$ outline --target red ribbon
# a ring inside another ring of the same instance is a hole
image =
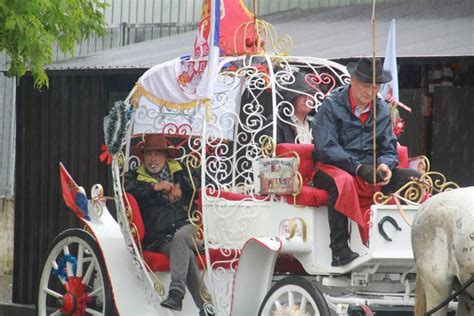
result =
[[[109,165],[112,163],[113,157],[108,151],[108,147],[104,144],[102,144],[101,147],[102,153],[99,157],[101,162],[105,162],[108,166]]]

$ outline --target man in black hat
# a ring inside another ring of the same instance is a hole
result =
[[[305,78],[305,73],[302,71],[295,71],[294,74],[295,79],[290,88],[286,90],[282,91],[286,104],[279,106],[280,110],[278,114],[277,127],[277,143],[289,143],[312,144],[312,137],[310,127],[312,118],[309,114],[314,110],[315,102],[314,95],[316,91],[306,83]]]
[[[201,276],[195,256],[195,243],[194,238],[197,234],[197,227],[189,222],[188,210],[193,193],[193,186],[185,169],[179,162],[173,159],[179,156],[179,149],[168,147],[165,135],[160,134],[147,134],[142,142],[137,145],[135,154],[144,162],[137,169],[128,171],[125,177],[125,190],[133,195],[138,202],[145,227],[145,235],[143,243],[144,248],[153,251],[167,253],[170,258],[170,266],[171,280],[168,298],[161,303],[162,306],[172,310],[181,310],[186,288],[190,291],[196,305],[200,310],[200,315],[212,315],[205,308],[200,292],[206,288],[201,283]]]
[[[374,115],[374,107],[376,107],[376,139],[375,188],[386,194],[395,191],[409,180],[411,176],[420,176],[415,170],[398,168],[397,140],[393,133],[389,107],[381,98],[377,97],[375,106],[373,103],[374,97],[378,92],[381,84],[391,81],[390,73],[383,70],[382,63],[378,58],[375,63],[375,85],[373,85],[372,72],[373,66],[372,59],[362,58],[356,63],[348,64],[347,69],[351,76],[351,83],[335,90],[324,100],[312,125],[312,129],[315,146],[313,156],[317,169],[314,179],[315,187],[327,190],[329,194],[328,203],[328,215],[330,231],[330,247],[332,251],[332,266],[340,266],[350,263],[359,256],[349,248],[348,216],[359,224],[362,240],[366,245],[368,241],[367,209],[370,205],[374,191],[373,135]]]

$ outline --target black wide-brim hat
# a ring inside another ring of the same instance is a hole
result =
[[[294,71],[293,74],[295,79],[293,83],[289,84],[287,88],[292,89],[290,90],[284,89],[282,92],[284,98],[288,101],[292,101],[296,97],[300,95],[310,95],[314,96],[317,91],[312,87],[308,83],[305,79],[306,73],[302,71]]]
[[[371,58],[364,57],[360,59],[357,63],[349,63],[346,67],[351,76],[360,81],[368,83],[373,83],[373,64]],[[391,81],[392,77],[389,71],[383,70],[383,66],[380,59],[376,58],[375,61],[375,83],[378,84],[386,83]]]

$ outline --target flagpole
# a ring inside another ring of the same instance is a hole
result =
[[[258,23],[259,23],[257,18],[258,14],[258,0],[253,0],[253,6],[254,24],[254,33],[256,34],[257,44],[257,52],[260,53],[260,46],[261,44],[258,35],[258,30],[259,28]]]
[[[375,89],[376,85],[376,73],[375,64],[376,64],[375,60],[376,56],[375,37],[375,14],[376,0],[372,0],[372,16],[371,20],[372,28],[372,89]],[[373,164],[373,186],[376,187],[376,170],[377,166],[376,162],[377,158],[376,151],[377,147],[376,142],[376,126],[377,112],[376,101],[377,93],[374,93],[372,104],[373,106]]]

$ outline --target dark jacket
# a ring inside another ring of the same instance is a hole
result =
[[[373,110],[365,124],[360,121],[352,112],[349,100],[349,84],[335,90],[325,99],[318,110],[318,114],[312,124],[312,130],[315,147],[313,154],[313,160],[333,165],[354,174],[358,164],[367,164],[372,165],[373,157]],[[389,106],[382,99],[377,99],[376,149],[377,153],[377,165],[384,163],[392,170],[398,165],[397,142],[392,130]]]
[[[277,143],[295,143],[296,131],[296,127],[289,124],[280,120],[279,119],[276,127],[277,129],[276,136],[277,134]]]
[[[147,173],[146,169],[143,164],[136,170],[127,172],[125,176],[125,190],[133,195],[137,199],[143,219],[145,227],[145,234],[144,245],[146,246],[156,241],[160,242],[165,240],[167,234],[172,236],[179,228],[188,223],[188,213],[189,205],[193,192],[193,187],[187,173],[187,170],[178,162],[168,158],[168,165],[173,179],[172,183],[179,184],[182,192],[182,198],[171,204],[167,193],[160,191],[155,191],[152,187],[153,183],[159,183]],[[195,186],[199,184],[195,183]]]
[[[296,126],[292,125],[286,122],[292,122],[290,117],[286,116],[281,110],[280,113],[280,119],[277,115],[276,133],[277,137],[276,142],[277,144],[282,143],[295,143],[296,133]],[[271,131],[274,125],[270,124],[267,129],[266,132],[267,135],[272,135]],[[308,115],[309,125],[311,125],[314,120],[312,116]],[[273,121],[273,115],[267,117],[267,122]]]

